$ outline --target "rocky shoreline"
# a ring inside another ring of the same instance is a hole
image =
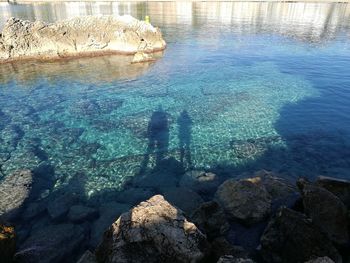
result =
[[[236,262],[244,263],[259,262],[309,262],[340,263],[350,261],[349,248],[349,229],[350,181],[342,180],[321,176],[314,182],[301,178],[294,184],[274,173],[262,170],[245,179],[228,179],[222,183],[218,182],[215,173],[189,171],[183,177],[184,183],[197,185],[197,192],[181,187],[161,190],[162,195],[156,194],[130,209],[124,204],[113,202],[98,210],[77,204],[77,196],[69,194],[60,195],[45,207],[40,208],[32,203],[28,205],[25,199],[26,194],[34,185],[30,184],[31,172],[27,170],[17,172],[4,180],[0,186],[2,194],[1,210],[2,218],[10,221],[15,217],[30,218],[45,211],[57,222],[43,229],[41,223],[34,227],[33,233],[17,248],[14,228],[3,222],[0,231],[0,257],[8,262],[60,262],[70,256],[72,252],[81,249],[83,241],[87,235],[87,222],[100,221],[102,228],[99,233],[103,232],[106,222],[115,222],[96,240],[102,240],[89,247],[78,262],[82,263],[93,262]],[[215,189],[215,194],[208,200],[201,199],[200,194]],[[125,191],[123,196],[139,199],[134,193]],[[13,192],[21,193],[10,203],[9,198]],[[61,223],[63,218],[69,218],[71,223]],[[141,188],[138,196],[148,196],[142,193]],[[89,233],[90,238],[95,234]],[[104,208],[109,214],[103,212]]]
[[[0,35],[0,63],[17,60],[32,59],[48,60],[71,57],[100,55],[107,54],[138,54],[136,58],[136,63],[143,59],[150,61],[152,58],[146,54],[164,50],[166,44],[159,29],[154,27],[150,24],[136,19],[128,15],[122,16],[90,16],[74,18],[69,20],[48,24],[38,21],[32,22],[14,18],[10,18],[6,23]]]

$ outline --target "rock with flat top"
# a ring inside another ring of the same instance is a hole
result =
[[[40,21],[32,22],[14,18],[10,18],[6,23],[0,36],[0,62],[29,58],[48,59],[72,56],[97,54],[106,53],[119,53],[134,54],[140,51],[147,53],[158,51],[164,49],[166,44],[159,29],[154,27],[150,24],[136,19],[128,15],[122,16],[91,16],[79,17],[51,24],[47,24]]]
[[[196,226],[185,218],[183,212],[170,204],[160,195],[156,195],[146,201],[141,203],[126,213],[122,214],[118,220],[105,232],[102,242],[96,251],[97,262],[152,262],[198,262],[203,259],[208,248],[205,236],[200,232]]]

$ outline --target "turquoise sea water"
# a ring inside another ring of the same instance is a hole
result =
[[[284,3],[117,3],[76,3],[19,5],[0,4],[0,28],[8,17],[13,16],[33,20],[38,19],[50,22],[80,15],[99,14],[130,14],[140,18],[150,14],[152,24],[160,27],[168,45],[164,53],[156,54],[157,62],[147,64],[130,64],[131,57],[108,56],[53,62],[25,62],[0,65],[0,170],[3,177],[17,169],[26,168],[49,167],[53,169],[54,186],[44,191],[47,195],[65,187],[69,190],[72,179],[83,177],[83,190],[87,202],[107,191],[122,191],[130,187],[146,187],[155,192],[165,185],[175,186],[178,182],[172,178],[192,169],[213,171],[223,178],[237,177],[242,173],[264,169],[276,171],[289,178],[305,176],[311,179],[319,174],[350,179],[350,4]]]

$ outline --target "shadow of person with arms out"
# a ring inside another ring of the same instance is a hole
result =
[[[148,140],[149,140],[146,154],[141,166],[140,172],[141,174],[145,172],[149,164],[150,160],[150,157],[153,153],[155,156],[155,166],[157,167],[164,158],[168,150],[169,142],[169,126],[167,114],[162,108],[161,104],[156,111],[154,111],[148,124],[147,133]]]
[[[190,168],[192,165],[190,147],[191,142],[191,138],[192,120],[187,111],[188,110],[183,110],[180,115],[177,121],[178,125],[178,136],[179,140],[180,156],[180,162],[183,167]]]

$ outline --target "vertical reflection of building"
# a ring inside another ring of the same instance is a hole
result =
[[[302,39],[319,41],[325,37],[333,37],[340,29],[350,27],[343,21],[350,21],[350,4],[324,3],[309,3],[297,2],[293,3],[269,2],[56,2],[51,3],[38,3],[19,5],[13,5],[6,3],[0,3],[0,27],[11,16],[33,20],[37,19],[49,22],[80,16],[101,14],[106,15],[116,15],[129,14],[139,18],[150,15],[153,23],[160,26],[168,26],[181,27],[185,30],[194,26],[217,24],[230,26],[235,32],[248,33],[265,32],[269,31]],[[304,39],[307,37],[312,39]]]

